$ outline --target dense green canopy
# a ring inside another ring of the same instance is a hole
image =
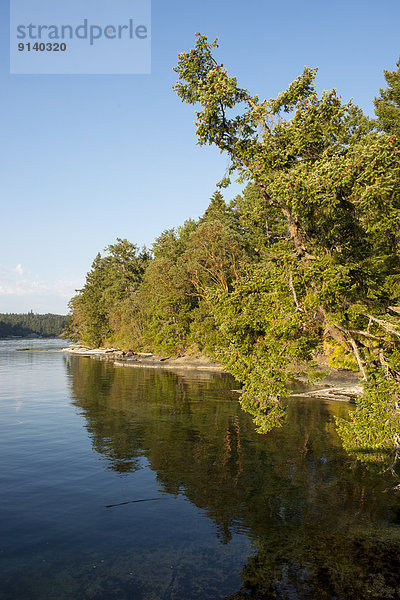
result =
[[[400,312],[400,195],[399,70],[385,75],[389,86],[376,101],[378,121],[369,120],[353,102],[344,103],[334,89],[318,95],[314,84],[316,69],[307,68],[279,97],[262,101],[240,85],[214,57],[218,45],[200,34],[192,51],[179,55],[175,90],[181,99],[195,106],[198,143],[215,145],[230,158],[230,166],[219,187],[227,186],[232,175],[247,184],[242,193],[227,205],[218,190],[201,218],[162,233],[153,246],[151,257],[123,239],[107,248],[108,256],[96,258],[83,289],[71,300],[72,318],[70,333],[88,345],[115,344],[134,350],[147,350],[170,354],[199,351],[219,360],[245,386],[241,405],[252,413],[262,433],[279,424],[285,416],[280,400],[287,392],[287,383],[300,371],[316,378],[322,356],[334,366],[358,370],[366,388],[351,421],[337,421],[346,448],[361,459],[391,467],[397,458],[400,428],[399,397],[400,365],[398,316]]]
[[[385,77],[388,86],[385,90],[381,89],[380,92],[380,97],[374,99],[375,107],[379,123],[383,130],[398,137],[400,136],[400,59],[398,60],[396,71],[384,71]]]

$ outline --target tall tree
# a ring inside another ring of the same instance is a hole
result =
[[[71,320],[68,328],[66,332],[69,337],[74,340],[78,340],[90,346],[99,347],[110,334],[107,309],[105,305],[103,295],[106,288],[106,279],[104,265],[104,260],[98,252],[93,262],[90,271],[87,273],[85,285],[70,301],[69,306],[71,313]]]
[[[363,380],[369,380],[364,396],[365,401],[376,399],[373,373],[381,372],[390,401],[383,412],[380,428],[388,418],[399,424],[398,410],[400,371],[397,361],[399,330],[396,307],[400,302],[398,253],[400,238],[400,163],[399,140],[392,135],[375,132],[374,126],[351,101],[343,104],[335,89],[318,96],[314,83],[317,70],[308,68],[277,98],[261,101],[238,83],[213,56],[218,44],[199,34],[195,46],[190,52],[180,54],[176,71],[180,77],[174,89],[183,101],[200,106],[195,116],[199,144],[214,144],[231,158],[228,175],[236,173],[241,181],[251,180],[257,186],[265,207],[269,206],[284,219],[286,236],[276,240],[260,268],[248,270],[236,291],[220,293],[214,300],[217,321],[229,335],[225,363],[238,365],[235,374],[243,379],[260,414],[276,416],[276,406],[297,360],[310,358],[328,337],[340,348],[343,356],[353,355]],[[261,370],[259,378],[252,378],[253,366],[261,356],[272,367]],[[391,432],[386,439],[386,447],[395,448],[396,442]],[[371,447],[381,443],[369,430]],[[254,292],[260,296],[257,303],[251,300]],[[249,393],[242,400],[251,404]]]
[[[70,302],[71,321],[66,333],[72,338],[94,347],[109,343],[114,343],[115,332],[113,326],[119,319],[119,315],[125,300],[134,294],[139,286],[149,259],[149,255],[145,248],[140,253],[138,247],[124,239],[117,238],[117,243],[108,246],[105,250],[108,254],[103,257],[98,253],[86,278],[85,285]]]

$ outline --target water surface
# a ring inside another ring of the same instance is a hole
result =
[[[54,349],[65,344],[57,340],[0,340],[0,599],[5,600],[118,600],[254,598],[336,600],[400,599],[400,500],[393,492],[391,478],[368,471],[344,454],[334,429],[333,415],[346,415],[349,405],[315,400],[292,400],[289,404],[287,425],[264,436],[257,434],[250,417],[239,408],[233,378],[220,374],[125,368],[84,357],[70,356]]]

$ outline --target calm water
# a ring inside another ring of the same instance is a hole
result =
[[[58,340],[0,341],[0,600],[42,600],[263,599],[367,600],[400,599],[400,500],[393,492],[391,479],[371,473],[344,455],[334,431],[333,415],[346,415],[348,405],[310,400],[290,401],[286,426],[264,437],[256,433],[250,417],[241,411],[232,388],[238,387],[230,377],[197,372],[177,374],[163,371],[117,367],[90,359],[70,356],[53,349],[64,345]],[[17,351],[28,347],[35,351]]]

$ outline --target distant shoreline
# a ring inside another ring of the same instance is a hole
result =
[[[53,335],[46,336],[37,334],[27,334],[29,335],[21,336],[12,335],[8,336],[0,336],[0,340],[26,340],[45,339],[63,339],[61,336]]]

